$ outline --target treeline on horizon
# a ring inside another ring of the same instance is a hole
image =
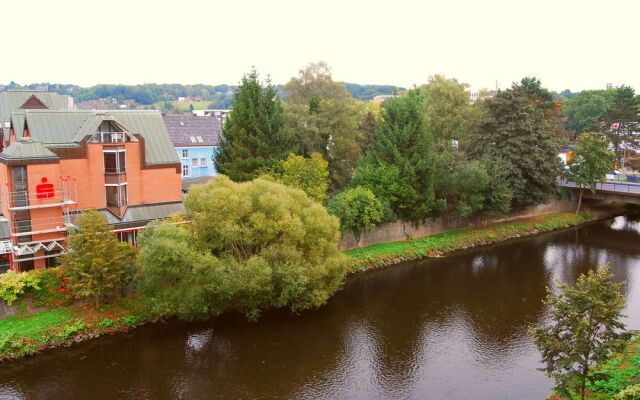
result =
[[[177,101],[179,97],[201,98],[203,101],[210,102],[210,108],[231,109],[233,102],[233,97],[238,85],[172,84],[157,84],[153,83],[136,85],[106,84],[100,84],[89,87],[83,87],[71,84],[60,84],[38,83],[23,85],[12,82],[5,86],[5,90],[25,89],[34,90],[46,87],[48,91],[55,92],[60,94],[72,96],[75,102],[103,99],[115,99],[119,101],[133,100],[140,105],[147,106],[162,102],[168,102]],[[388,85],[365,85],[344,82],[342,83],[355,99],[366,101],[370,100],[379,95],[395,94],[402,92],[404,88]],[[287,94],[283,85],[275,85],[280,98],[286,98]]]

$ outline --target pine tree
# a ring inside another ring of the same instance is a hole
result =
[[[101,297],[108,291],[122,287],[134,260],[135,253],[132,247],[126,243],[120,242],[107,223],[106,216],[95,210],[90,210],[82,213],[78,222],[78,229],[72,230],[67,240],[69,252],[62,257],[62,265],[65,270],[69,288],[74,291],[80,296],[84,297],[93,296],[97,307],[99,306]]]
[[[371,146],[359,164],[352,183],[353,187],[359,185],[370,189],[400,220],[418,222],[443,211],[444,204],[436,201],[434,191],[435,171],[433,138],[425,127],[422,100],[418,90],[412,90],[400,98],[387,100],[382,111],[382,121],[376,127],[376,131]]]
[[[285,159],[290,152],[294,152],[293,142],[283,127],[284,123],[281,101],[276,98],[276,89],[268,80],[265,86],[261,83],[257,72],[254,68],[250,74],[243,76],[241,83],[235,94],[233,109],[227,118],[223,128],[223,138],[214,161],[218,170],[235,181],[246,181],[255,178],[261,171],[265,171],[281,160]]]
[[[523,206],[546,203],[555,191],[560,159],[557,155],[556,145],[545,118],[544,112],[535,100],[529,97],[525,91],[514,84],[514,88],[500,92],[496,97],[486,100],[485,111],[478,130],[470,134],[470,144],[467,151],[472,159],[487,159],[506,165],[505,179],[514,194],[513,198],[515,205]]]

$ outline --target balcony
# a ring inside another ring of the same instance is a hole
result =
[[[76,202],[68,198],[65,190],[55,190],[47,188],[42,192],[33,193],[28,191],[19,191],[7,193],[8,206],[10,211],[23,211],[33,209],[54,207],[75,205]]]
[[[125,132],[97,132],[93,135],[92,135],[88,142],[91,143],[120,143],[127,142],[128,138]]]
[[[73,220],[62,215],[55,217],[34,218],[15,220],[11,221],[10,226],[10,237],[19,238],[29,237],[35,235],[59,232],[65,232],[70,228],[74,228],[75,217]],[[18,239],[19,244],[23,242]]]

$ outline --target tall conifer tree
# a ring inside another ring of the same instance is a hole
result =
[[[235,94],[233,109],[227,118],[223,128],[223,138],[220,144],[221,151],[217,154],[214,161],[218,171],[228,176],[235,181],[248,181],[287,157],[290,152],[295,152],[293,142],[283,127],[284,121],[281,102],[276,96],[276,88],[268,80],[264,86],[260,81],[256,70],[252,69],[250,74],[243,76],[241,83]]]
[[[386,100],[382,112],[382,122],[377,124],[375,134],[371,146],[361,161],[351,184],[369,188],[382,202],[386,204],[397,217],[404,221],[420,221],[443,211],[445,205],[435,201],[434,189],[435,171],[433,138],[426,129],[424,121],[422,99],[418,90],[413,90],[399,98]]]

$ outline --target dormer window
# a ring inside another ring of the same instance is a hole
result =
[[[102,121],[99,126],[95,134],[90,138],[89,143],[118,143],[130,141],[128,134],[118,124],[113,121]]]

